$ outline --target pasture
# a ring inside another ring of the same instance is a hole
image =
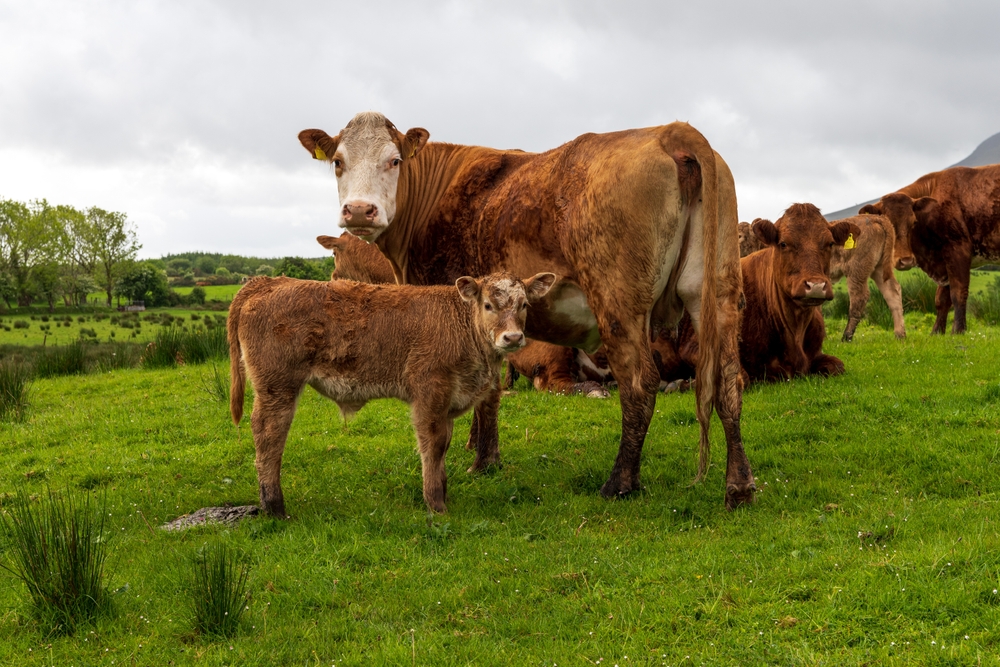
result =
[[[931,315],[909,314],[907,340],[897,343],[890,332],[862,323],[853,344],[838,341],[844,321],[829,320],[826,350],[846,361],[847,375],[752,387],[744,396],[743,435],[760,491],[756,505],[730,514],[723,509],[724,438],[715,420],[713,464],[705,483],[693,487],[697,437],[693,394],[660,395],[644,452],[642,493],[612,502],[598,496],[618,448],[619,401],[537,394],[522,379],[500,409],[502,468],[484,476],[467,475],[469,415],[458,420],[448,461],[450,514],[428,517],[421,496],[419,462],[405,404],[374,401],[345,427],[333,405],[307,388],[293,424],[282,469],[290,521],[255,518],[234,528],[208,527],[167,534],[158,525],[204,506],[256,503],[257,490],[248,420],[235,429],[226,404],[200,389],[214,370],[210,364],[35,380],[27,422],[0,424],[0,490],[5,507],[16,494],[68,489],[106,499],[112,613],[68,637],[44,636],[25,615],[22,586],[4,573],[0,595],[0,664],[350,665],[367,664],[671,665],[690,664],[997,664],[1000,645],[1000,538],[996,468],[1000,445],[1000,329],[972,320],[967,335],[928,337]],[[213,641],[193,632],[189,564],[199,548],[219,541],[247,555],[252,596],[240,635]]]

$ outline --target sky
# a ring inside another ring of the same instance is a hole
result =
[[[555,147],[581,134],[687,121],[701,131],[734,171],[741,219],[777,218],[791,202],[811,202],[828,212],[879,196],[960,160],[1000,128],[1000,2],[986,1],[693,2],[568,0],[427,2],[416,0],[286,2],[196,0],[87,2],[0,0],[0,197],[127,212],[147,257],[197,250],[269,257],[323,255],[315,236],[339,233],[336,182],[327,164],[312,160],[295,138],[301,129],[321,128],[335,135],[357,111],[380,110],[401,129],[425,127],[433,140],[537,151]]]

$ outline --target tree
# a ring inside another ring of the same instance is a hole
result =
[[[28,204],[4,199],[0,205],[0,269],[14,289],[19,307],[30,305],[36,293],[37,285],[32,276],[33,270],[37,267],[53,261],[53,242],[56,219],[51,213],[52,209],[45,200],[37,200]]]
[[[275,268],[275,273],[294,278],[317,280],[329,280],[329,272],[325,273],[319,266],[309,261],[299,257],[284,257]]]
[[[107,211],[93,206],[85,212],[86,218],[83,233],[83,242],[86,250],[94,259],[95,279],[106,293],[108,307],[112,304],[114,287],[120,273],[126,264],[134,260],[137,253],[142,246],[138,243],[134,232],[124,213]]]
[[[133,302],[141,301],[150,306],[166,305],[167,299],[168,287],[165,273],[149,262],[138,262],[129,264],[122,270],[114,289],[115,294],[126,298]]]

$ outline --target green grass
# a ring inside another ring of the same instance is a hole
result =
[[[224,542],[215,542],[204,546],[196,552],[192,562],[191,595],[196,627],[201,634],[222,638],[231,637],[239,631],[241,618],[248,607],[249,598],[247,587],[250,567],[245,558],[229,549]]]
[[[213,285],[202,287],[205,291],[207,300],[231,301],[242,285],[235,284],[233,285]],[[189,295],[194,287],[173,287],[174,291],[181,295]]]
[[[226,312],[198,311],[171,308],[167,309],[153,309],[137,313],[102,312],[89,314],[37,313],[30,315],[0,314],[0,348],[11,345],[22,346],[58,346],[67,345],[82,339],[103,342],[134,342],[145,343],[151,341],[160,329],[176,326],[191,330],[224,324]],[[15,322],[23,323],[18,328]]]
[[[209,527],[178,533],[159,531],[157,525],[204,506],[255,503],[257,490],[248,420],[239,431],[229,421],[228,407],[198,392],[206,367],[126,371],[36,380],[29,422],[0,425],[0,493],[72,487],[106,494],[116,613],[73,637],[46,637],[29,621],[14,586],[0,586],[0,664],[323,664],[522,665],[999,664],[1000,636],[1000,539],[996,469],[1000,440],[1000,390],[996,362],[1000,331],[973,321],[966,336],[928,336],[934,315],[908,314],[908,339],[862,322],[852,344],[838,342],[844,321],[830,321],[826,351],[841,357],[849,370],[844,376],[754,387],[745,393],[743,433],[761,492],[756,506],[729,514],[723,509],[724,449],[719,422],[713,426],[715,451],[706,483],[690,488],[696,469],[697,439],[693,394],[660,395],[643,456],[643,491],[626,500],[607,501],[597,495],[618,450],[619,403],[533,392],[522,379],[500,408],[502,469],[487,475],[469,476],[468,415],[457,420],[449,459],[449,515],[428,517],[421,497],[420,468],[407,407],[396,401],[374,401],[344,427],[334,405],[307,389],[303,395],[284,456],[283,483],[290,520],[253,519],[235,528]],[[226,642],[198,635],[190,611],[190,553],[212,539],[249,555],[251,601],[240,634]]]
[[[9,421],[21,421],[26,417],[31,393],[32,377],[31,369],[26,365],[18,361],[10,360],[0,360],[0,422]]]

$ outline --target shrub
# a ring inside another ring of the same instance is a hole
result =
[[[968,303],[969,312],[975,317],[990,325],[996,325],[1000,324],[1000,277],[997,277],[994,282],[987,286],[985,290],[976,294],[970,296]]]
[[[247,588],[250,567],[246,559],[231,551],[221,542],[199,548],[194,560],[191,590],[196,629],[204,635],[228,637],[236,633],[240,620],[249,600]]]
[[[27,415],[32,379],[29,369],[23,364],[4,359],[0,364],[0,422],[9,421],[23,421]]]
[[[171,366],[181,363],[202,363],[209,360],[226,358],[228,354],[228,344],[225,328],[220,327],[209,330],[198,330],[191,332],[175,327],[165,327],[158,331],[153,341],[147,347],[142,356],[141,365],[147,368],[159,368]]]
[[[26,585],[33,615],[46,631],[57,634],[71,634],[80,623],[94,620],[108,605],[108,597],[103,583],[104,569],[107,553],[104,532],[105,502],[94,512],[89,493],[81,506],[70,495],[58,496],[50,491],[35,505],[21,493],[0,521],[8,556],[1,565]]]
[[[35,359],[35,377],[49,377],[84,373],[86,369],[86,355],[82,343],[78,340],[64,346],[55,346],[47,349]]]
[[[15,320],[13,323],[13,327],[16,329],[26,329],[30,328],[30,323],[26,320]]]

